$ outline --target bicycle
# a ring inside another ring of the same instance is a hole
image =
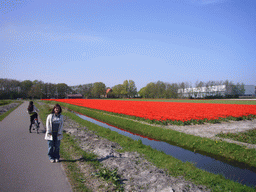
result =
[[[39,133],[40,123],[38,123],[38,119],[36,118],[35,118],[32,123],[32,128],[34,131],[35,129],[38,135]]]

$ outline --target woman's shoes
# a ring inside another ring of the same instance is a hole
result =
[[[59,159],[55,159],[54,161],[54,159],[50,159],[51,164],[52,163],[56,162],[57,164],[59,161]]]

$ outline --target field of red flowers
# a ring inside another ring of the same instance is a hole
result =
[[[56,101],[84,107],[106,111],[115,113],[138,117],[146,119],[161,121],[171,120],[172,121],[181,121],[198,120],[202,120],[206,119],[211,120],[222,118],[233,117],[241,117],[251,115],[256,115],[256,105],[227,104],[194,103],[167,102],[143,101],[137,101],[115,100],[108,100],[86,99],[49,99]]]

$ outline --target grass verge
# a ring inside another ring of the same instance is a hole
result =
[[[86,181],[86,179],[83,174],[80,170],[76,163],[76,160],[74,160],[71,154],[75,153],[79,153],[79,151],[76,151],[74,146],[75,144],[72,138],[69,137],[69,135],[65,134],[62,140],[60,150],[60,154],[63,159],[65,159],[67,160],[63,162],[63,166],[65,167],[66,173],[68,177],[72,187],[74,191],[78,191],[91,192],[91,190],[87,188],[85,184],[84,184]]]
[[[111,141],[116,142],[126,151],[136,151],[139,153],[144,155],[147,160],[152,162],[158,167],[164,169],[172,176],[178,177],[179,176],[183,176],[186,180],[190,180],[199,185],[204,185],[208,187],[213,191],[255,191],[255,189],[230,180],[226,179],[221,175],[216,175],[196,168],[193,164],[188,162],[184,163],[177,159],[162,152],[155,150],[148,146],[143,145],[141,141],[135,141],[127,137],[121,135],[115,132],[105,128],[101,127],[90,122],[84,120],[71,113],[67,113],[67,117],[68,116],[81,124],[91,130],[95,131],[98,135],[107,139]],[[112,118],[108,115],[102,114],[104,113],[98,114],[94,112],[91,114],[96,114],[97,118],[93,117],[97,119],[101,117],[111,119],[111,124],[116,123],[117,125],[119,120],[123,122],[124,127],[127,126],[142,126],[142,124],[137,125],[130,121],[124,123],[123,119],[117,118],[118,117]],[[195,139],[194,142],[198,142],[198,137],[194,138],[194,136],[172,132],[167,132],[169,137],[170,135],[175,133],[175,137],[181,137],[183,141],[187,141]],[[68,106],[74,110],[80,112],[87,113],[91,112],[91,111],[81,107],[73,106]],[[219,143],[214,141],[213,141],[214,145]],[[150,127],[154,129],[157,127],[148,126]],[[158,128],[155,132],[159,132]],[[63,102],[61,105],[64,106]],[[234,145],[236,147],[240,146]]]

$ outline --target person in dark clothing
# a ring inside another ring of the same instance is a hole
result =
[[[33,101],[30,101],[29,105],[27,109],[27,111],[30,116],[30,122],[29,131],[31,134],[31,129],[34,119],[38,119],[38,115],[37,113],[39,110],[33,105]],[[39,121],[38,123],[40,124]]]

